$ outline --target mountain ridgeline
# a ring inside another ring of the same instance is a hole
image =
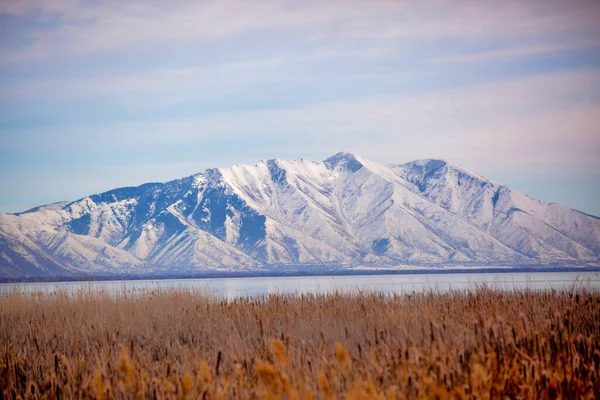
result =
[[[343,151],[322,162],[274,159],[251,165],[237,165],[224,169],[212,169],[178,180],[118,189],[77,200],[46,205],[18,214],[0,214],[0,276],[8,277],[95,274],[161,274],[210,271],[300,270],[317,266],[348,268],[360,266],[435,265],[528,265],[597,263],[600,255],[600,219],[557,204],[536,200],[443,160],[421,160],[399,165],[382,165]]]

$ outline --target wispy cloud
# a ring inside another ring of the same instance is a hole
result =
[[[542,44],[518,47],[514,47],[464,54],[432,59],[431,62],[438,63],[458,63],[477,62],[528,56],[566,51],[580,50],[595,51],[597,52],[600,48],[600,41],[594,40],[589,41],[583,41],[574,43],[560,44]]]
[[[340,57],[339,53],[330,50],[317,48],[309,52],[298,55],[280,56],[220,63],[208,66],[191,66],[168,68],[157,68],[139,73],[70,77],[54,77],[28,80],[27,82],[6,82],[0,85],[0,95],[14,99],[46,98],[51,97],[55,99],[85,98],[110,95],[122,95],[128,93],[146,94],[152,92],[210,89],[217,90],[233,86],[290,80],[297,82],[310,77],[303,76],[298,66],[305,62]]]
[[[552,165],[554,169],[569,164],[588,164],[596,161],[600,136],[597,131],[600,121],[600,99],[589,99],[589,92],[600,92],[600,71],[582,71],[549,74],[476,85],[466,88],[435,90],[429,92],[382,95],[274,110],[216,112],[192,118],[181,118],[69,128],[64,127],[26,132],[22,131],[6,132],[4,144],[8,149],[52,148],[69,153],[88,143],[108,154],[118,148],[149,145],[152,152],[161,152],[165,145],[187,144],[201,150],[186,155],[200,154],[207,165],[218,164],[221,154],[205,154],[201,149],[204,144],[216,142],[233,143],[250,140],[259,144],[271,143],[276,148],[294,147],[297,156],[310,155],[319,158],[337,150],[342,143],[380,162],[397,162],[426,157],[439,157],[459,160],[466,164],[502,166],[506,169],[526,164]],[[277,156],[264,150],[260,157]],[[233,152],[241,153],[242,149],[233,146]]]
[[[498,2],[355,0],[269,0],[254,2],[242,0],[108,1],[74,0],[0,0],[0,188],[0,204],[9,204],[8,198],[31,199],[35,192],[41,193],[36,201],[57,200],[74,195],[71,185],[87,192],[125,184],[177,177],[205,167],[279,156],[321,159],[345,147],[381,162],[400,162],[423,157],[443,157],[482,171],[536,170],[546,176],[566,171],[574,177],[590,170],[598,170],[600,83],[599,43],[600,2],[593,0],[510,0]],[[41,189],[31,190],[18,182],[32,182]],[[46,200],[42,193],[57,194]]]
[[[15,2],[9,0],[1,2],[0,13],[17,18],[32,18],[39,23],[39,27],[24,34],[29,44],[20,49],[2,52],[3,62],[21,62],[68,54],[112,51],[120,48],[160,43],[183,42],[195,43],[252,31],[268,31],[301,32],[314,39],[329,37],[376,38],[471,38],[532,37],[545,36],[549,39],[571,35],[582,37],[593,35],[600,10],[599,2],[591,0],[575,0],[568,2],[558,0],[546,1],[463,2],[459,1],[435,2],[405,1],[315,1],[270,0],[257,2],[235,0],[213,1],[108,1],[104,2],[76,1],[40,1],[28,0]]]

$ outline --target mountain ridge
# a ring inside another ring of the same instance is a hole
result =
[[[526,264],[598,262],[600,252],[600,219],[558,204],[539,201],[445,160],[425,159],[402,164],[381,165],[345,150],[322,161],[273,159],[248,165],[236,164],[228,168],[213,168],[182,178],[163,183],[153,182],[133,187],[118,188],[72,201],[39,206],[21,213],[0,214],[0,276],[52,275],[58,273],[148,273],[176,271],[250,271],[276,265],[293,266],[300,269],[308,265],[376,265],[468,263],[517,265]]]

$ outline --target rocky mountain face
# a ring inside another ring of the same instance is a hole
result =
[[[19,214],[0,214],[0,276],[34,276],[80,274],[116,274],[211,270],[250,271],[270,267],[339,266],[416,264],[420,265],[476,263],[502,265],[598,262],[600,254],[600,219],[556,204],[536,200],[455,165],[439,160],[420,160],[401,165],[382,165],[344,151],[321,162],[275,159],[251,165],[237,165],[224,169],[212,169],[178,180],[117,189],[78,200],[42,206]]]

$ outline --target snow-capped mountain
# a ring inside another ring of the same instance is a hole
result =
[[[251,165],[237,165],[224,169],[212,169],[178,180],[117,189],[78,200],[42,206],[19,214],[0,214],[0,275],[9,276],[96,273],[143,273],[210,270],[254,270],[266,267],[330,265],[344,266],[373,265],[473,263],[515,265],[553,263],[598,262],[600,254],[600,219],[556,204],[536,200],[455,165],[439,160],[420,160],[401,165],[380,165],[348,152],[341,152],[322,162],[274,159]]]

